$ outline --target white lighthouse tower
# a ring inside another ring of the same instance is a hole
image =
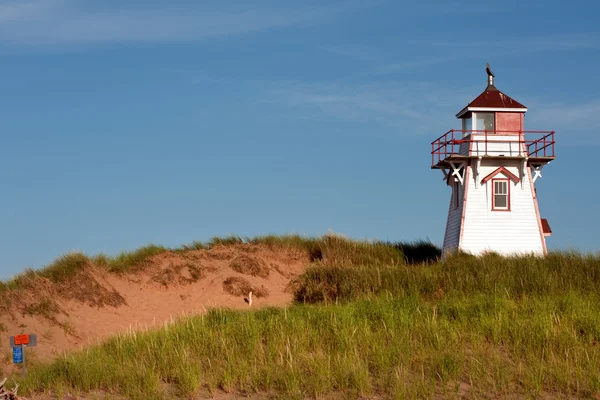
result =
[[[554,131],[525,131],[523,124],[526,107],[498,90],[494,84],[494,75],[487,64],[488,85],[484,91],[455,116],[462,120],[462,130],[450,130],[432,143],[432,169],[440,169],[444,174],[444,180],[452,189],[443,245],[443,256],[458,250],[477,255],[490,250],[504,255],[529,254],[547,255],[546,239],[551,233],[547,220],[541,218],[534,184],[541,176],[541,169],[554,159]]]

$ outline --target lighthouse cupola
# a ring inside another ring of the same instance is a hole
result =
[[[554,131],[524,131],[524,118],[527,108],[498,89],[494,81],[495,75],[486,63],[487,88],[455,115],[462,123],[462,129],[449,131],[431,143],[432,168],[443,171],[445,182],[452,190],[443,248],[444,254],[457,250],[478,254],[487,251],[493,251],[503,254],[526,253],[547,254],[545,238],[551,234],[547,220],[540,218],[538,203],[534,182],[541,177],[541,169],[554,159]]]
[[[479,132],[488,132],[494,134],[510,133],[515,134],[523,131],[523,123],[524,115],[527,111],[527,107],[498,90],[494,83],[494,75],[488,63],[485,68],[488,76],[488,83],[486,88],[482,93],[456,114],[456,117],[462,119],[462,131],[467,135],[474,131]]]

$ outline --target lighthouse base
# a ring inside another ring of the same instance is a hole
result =
[[[465,166],[464,175],[461,180],[448,181],[452,191],[443,247],[443,257],[458,251],[476,255],[492,252],[507,256],[516,255],[536,255],[543,256],[547,254],[545,238],[532,176],[531,168],[516,161],[507,160],[502,163],[490,160],[482,163],[474,168],[470,164]]]

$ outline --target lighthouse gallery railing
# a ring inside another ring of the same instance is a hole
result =
[[[498,156],[500,151],[505,152],[505,150],[499,150],[489,144],[518,144],[517,150],[510,150],[520,156],[527,156],[528,158],[543,157],[554,157],[554,148],[555,142],[554,137],[555,131],[508,131],[486,130],[453,130],[447,132],[431,143],[432,147],[432,168],[450,156],[470,155],[472,147],[477,147],[477,156]],[[497,134],[503,135],[502,137],[508,139],[500,139]],[[463,153],[467,148],[467,154],[461,154],[461,149]],[[514,139],[510,137],[513,135]]]

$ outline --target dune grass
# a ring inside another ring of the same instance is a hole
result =
[[[168,251],[168,249],[162,246],[152,245],[148,245],[131,252],[123,252],[115,257],[109,257],[106,266],[109,272],[121,273],[130,272],[135,272],[138,270],[143,268],[145,262],[151,257]]]
[[[108,256],[104,254],[99,254],[91,257],[81,252],[71,252],[60,256],[53,262],[38,270],[28,269],[7,282],[0,281],[0,292],[12,289],[17,289],[25,285],[28,280],[39,278],[46,278],[54,283],[65,283],[77,275],[81,270],[90,265],[94,265],[105,268],[110,272],[118,273],[129,272],[135,272],[142,266],[147,259],[155,255],[169,251],[165,247],[153,245],[148,245],[130,252],[122,252],[116,256]]]
[[[439,298],[448,294],[457,294],[465,296],[481,293],[505,293],[511,296],[530,295],[551,295],[567,293],[573,291],[584,293],[594,293],[600,285],[600,255],[565,252],[551,254],[546,257],[525,256],[517,257],[502,257],[496,254],[490,254],[479,257],[464,255],[455,255],[444,261],[426,266],[403,265],[367,266],[340,266],[318,265],[310,267],[299,278],[296,283],[295,300],[302,303],[312,303],[348,301],[367,296],[388,295],[397,297],[415,295],[431,298]]]
[[[547,257],[453,256],[442,262],[427,265],[383,264],[368,251],[366,258],[376,261],[366,266],[362,257],[341,257],[349,263],[343,267],[317,263],[297,280],[294,295],[297,303],[289,308],[240,311],[212,310],[205,315],[181,320],[156,331],[131,333],[113,338],[101,345],[62,357],[53,363],[33,365],[23,387],[26,394],[47,390],[59,395],[100,391],[130,398],[192,397],[202,391],[268,392],[280,398],[312,398],[333,393],[352,398],[377,394],[389,398],[453,398],[466,393],[473,397],[496,397],[520,395],[525,397],[592,398],[600,394],[600,256],[571,253],[553,253]]]
[[[81,278],[80,272],[90,266],[101,268],[112,274],[134,274],[142,271],[148,266],[151,258],[165,252],[183,253],[199,250],[209,250],[224,246],[260,245],[273,249],[295,250],[307,254],[312,262],[322,265],[342,264],[347,265],[401,265],[407,260],[399,249],[403,244],[374,241],[359,241],[332,234],[328,234],[321,237],[306,237],[298,235],[290,235],[278,236],[272,235],[250,238],[245,238],[235,235],[224,237],[214,237],[206,242],[196,241],[176,248],[172,248],[151,244],[132,251],[124,251],[116,255],[98,254],[91,257],[81,252],[72,252],[64,254],[48,265],[38,270],[28,269],[6,282],[0,281],[0,315],[11,314],[14,310],[15,294],[39,289],[39,281],[44,279],[63,287]],[[29,307],[29,312],[37,308]]]
[[[600,255],[571,252],[552,253],[545,257],[502,257],[494,253],[479,257],[461,254],[439,261],[439,249],[427,242],[401,243],[354,241],[331,235],[313,239],[293,235],[245,238],[234,236],[168,249],[156,245],[113,257],[102,255],[90,258],[78,253],[62,257],[43,271],[28,271],[14,281],[0,284],[0,293],[38,275],[58,283],[73,276],[90,262],[115,273],[138,272],[149,258],[164,251],[186,251],[247,244],[306,252],[314,264],[292,284],[295,304],[287,308],[239,311],[213,310],[202,316],[187,318],[155,331],[131,333],[113,338],[100,345],[61,357],[50,364],[31,364],[29,378],[21,383],[25,394],[49,391],[56,395],[99,392],[134,398],[192,397],[202,391],[268,392],[279,398],[313,398],[333,393],[349,398],[379,394],[387,398],[454,398],[466,393],[475,398],[511,396],[565,398],[592,398],[600,396]]]
[[[418,264],[436,262],[440,260],[441,256],[441,250],[439,247],[427,240],[418,240],[410,242],[396,242],[391,245],[403,253],[406,262],[410,264]]]
[[[71,279],[82,269],[89,265],[101,267],[112,273],[134,273],[144,268],[149,258],[165,252],[175,252],[180,253],[197,250],[207,250],[220,246],[228,246],[248,244],[263,245],[273,249],[293,249],[307,253],[312,261],[330,265],[338,264],[353,265],[400,265],[407,261],[401,249],[417,248],[426,251],[434,260],[439,250],[434,245],[423,242],[416,245],[409,243],[354,240],[330,234],[319,237],[306,237],[298,235],[285,235],[281,236],[271,235],[245,238],[235,235],[223,237],[214,237],[207,242],[197,241],[174,248],[151,244],[144,246],[132,251],[124,251],[114,256],[103,254],[89,256],[81,252],[72,252],[61,255],[53,262],[40,269],[34,270],[29,268],[9,281],[0,281],[0,295],[8,290],[22,288],[26,282],[38,278],[46,278],[55,283],[63,283]]]
[[[63,255],[58,258],[52,263],[39,272],[39,276],[46,278],[55,283],[63,282],[69,279],[82,269],[89,263],[89,259],[84,253],[77,252],[67,254]]]
[[[402,265],[408,261],[402,249],[405,248],[409,251],[419,248],[426,252],[428,247],[431,246],[428,260],[433,260],[442,252],[435,246],[426,242],[405,243],[401,242],[390,242],[375,240],[353,240],[337,235],[330,234],[315,238],[296,235],[288,235],[280,236],[274,235],[260,236],[248,240],[249,243],[265,245],[272,249],[282,248],[287,249],[296,249],[304,251],[309,254],[311,261],[326,265]]]
[[[365,299],[338,305],[300,305],[289,308],[242,312],[214,310],[203,316],[185,319],[156,331],[116,337],[99,346],[63,357],[49,365],[35,365],[23,385],[25,395],[44,390],[59,394],[99,391],[135,398],[165,398],[167,390],[176,397],[193,396],[203,389],[244,392],[272,392],[280,398],[312,398],[333,392],[342,393],[349,398],[378,394],[391,398],[452,397],[462,390],[477,396],[500,396],[513,393],[535,396],[546,393],[554,397],[589,397],[597,394],[600,387],[600,348],[597,344],[600,333],[600,304],[596,295],[583,295],[569,292],[562,295],[513,298],[506,294],[482,294],[474,296],[449,296],[434,304],[416,296]]]

